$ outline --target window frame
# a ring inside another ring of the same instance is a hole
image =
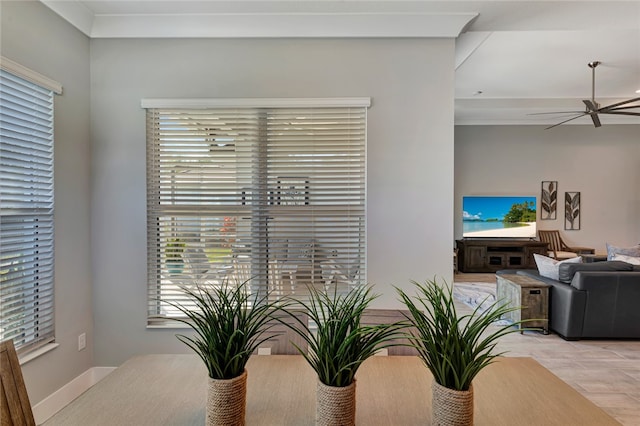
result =
[[[285,111],[289,108],[306,110],[335,108],[360,110],[362,129],[360,153],[361,171],[359,176],[358,201],[362,217],[356,220],[359,231],[357,244],[362,246],[356,253],[349,256],[355,256],[360,267],[362,282],[365,278],[366,243],[366,112],[371,102],[369,98],[312,98],[305,99],[144,99],[141,106],[147,110],[147,182],[148,212],[147,219],[148,309],[148,327],[165,327],[172,317],[161,314],[158,307],[163,299],[162,290],[162,266],[158,264],[158,252],[172,250],[166,243],[168,236],[158,237],[166,227],[157,222],[157,204],[161,203],[158,198],[162,192],[162,171],[157,170],[157,159],[152,151],[161,140],[159,118],[152,118],[149,114],[163,110],[181,110],[206,111],[222,109],[236,109],[244,113],[269,114],[273,111]],[[235,196],[232,203],[226,204],[221,202],[210,209],[215,212],[211,220],[217,219],[219,223],[227,211],[237,219],[244,215],[249,216],[256,207],[256,201],[260,202],[265,209],[265,219],[274,213],[293,216],[308,208],[335,213],[334,209],[326,202],[327,206],[320,206],[319,198],[309,198],[309,190],[313,195],[313,183],[310,191],[308,178],[303,173],[298,172],[276,177],[272,176],[270,184],[259,184],[261,196],[255,193],[255,188],[242,193],[242,202],[237,197],[238,191],[232,192]],[[272,259],[276,238],[266,237],[271,239],[271,247],[253,248],[255,255],[248,256],[251,270],[266,275],[271,274]],[[262,128],[254,130],[260,134],[256,149],[266,150],[267,140],[277,139],[278,135],[265,136],[262,132],[268,131]],[[199,217],[198,208],[191,212],[186,205],[182,211],[185,216],[180,220],[187,221],[189,216]],[[272,161],[265,158],[270,154],[262,152],[253,156],[251,161]],[[200,237],[187,241],[187,246],[202,244]],[[294,233],[289,241],[290,244],[304,242]],[[294,189],[291,193],[287,192],[287,202],[283,194],[283,189],[285,184]],[[167,190],[167,173],[164,177],[166,198]],[[320,271],[320,263],[312,267]],[[269,233],[269,223],[263,227]],[[161,240],[165,240],[165,247],[161,247]],[[190,195],[181,192],[183,198]],[[281,161],[283,157],[279,157],[274,162]],[[198,129],[192,131],[191,135],[196,134]],[[273,179],[278,179],[276,188]],[[271,116],[272,122],[278,121]],[[258,119],[258,123],[267,123]],[[234,253],[234,260],[238,255]]]
[[[54,99],[56,94],[62,94],[62,85],[5,57],[0,58],[2,100],[3,106],[0,110],[0,146],[2,169],[0,219],[0,234],[3,240],[0,246],[0,265],[2,303],[0,310],[0,323],[5,327],[0,332],[0,340],[12,339],[18,354],[24,359],[29,359],[46,351],[47,346],[55,342],[54,254]]]

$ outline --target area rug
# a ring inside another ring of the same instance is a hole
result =
[[[496,287],[495,283],[477,282],[464,282],[460,283],[454,283],[453,288],[453,297],[473,309],[479,308],[478,312],[484,312],[492,306],[496,301]],[[497,325],[506,325],[510,323],[505,320],[500,320],[493,323]]]

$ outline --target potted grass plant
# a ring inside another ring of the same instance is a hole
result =
[[[519,330],[509,325],[491,325],[505,314],[516,309],[500,301],[493,302],[483,313],[478,307],[470,314],[460,315],[456,312],[452,287],[445,282],[440,286],[434,278],[422,284],[412,280],[417,290],[416,296],[412,298],[399,289],[397,290],[403,303],[407,306],[409,312],[405,315],[415,330],[406,336],[426,366],[433,375],[432,390],[432,425],[464,426],[473,424],[473,390],[472,381],[480,371],[505,352],[496,352],[497,339],[505,335]]]
[[[187,297],[188,302],[170,303],[186,316],[176,320],[188,325],[195,331],[195,336],[177,335],[177,338],[193,350],[202,360],[207,368],[209,377],[206,414],[206,426],[232,426],[245,425],[247,372],[245,367],[251,355],[261,343],[273,337],[273,332],[267,338],[262,335],[277,323],[271,320],[276,307],[268,301],[268,294],[261,297],[249,295],[248,281],[237,285],[203,286],[186,287],[181,288]]]
[[[316,425],[355,425],[355,417],[356,373],[363,362],[381,349],[393,345],[392,340],[398,337],[405,326],[403,322],[373,325],[366,325],[361,322],[366,308],[378,295],[372,294],[371,288],[367,286],[354,287],[346,294],[338,294],[337,291],[327,292],[309,286],[309,301],[294,299],[281,308],[295,321],[287,323],[280,321],[295,332],[308,344],[306,352],[296,345],[298,350],[317,374],[317,392]],[[293,305],[302,307],[306,312],[310,321],[306,322],[287,308]]]

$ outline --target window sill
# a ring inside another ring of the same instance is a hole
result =
[[[60,345],[57,343],[50,343],[43,346],[20,357],[19,358],[19,362],[21,366],[37,358],[46,353],[51,351]]]
[[[166,322],[162,323],[149,324],[145,327],[148,329],[168,330],[175,329],[191,329],[192,327],[178,321],[167,320]]]

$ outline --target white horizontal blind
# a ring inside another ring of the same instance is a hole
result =
[[[0,283],[0,340],[13,339],[18,352],[22,353],[37,348],[54,340],[54,252],[53,145],[53,91],[4,71],[0,71]]]
[[[364,107],[220,108],[184,109],[152,108],[147,111],[148,159],[148,255],[149,323],[154,324],[179,313],[168,302],[182,302],[180,286],[198,284],[217,286],[225,282],[233,284],[250,280],[250,291],[259,295],[269,290],[272,299],[290,295],[305,297],[308,285],[343,291],[364,281],[365,237],[365,177],[366,111]]]

